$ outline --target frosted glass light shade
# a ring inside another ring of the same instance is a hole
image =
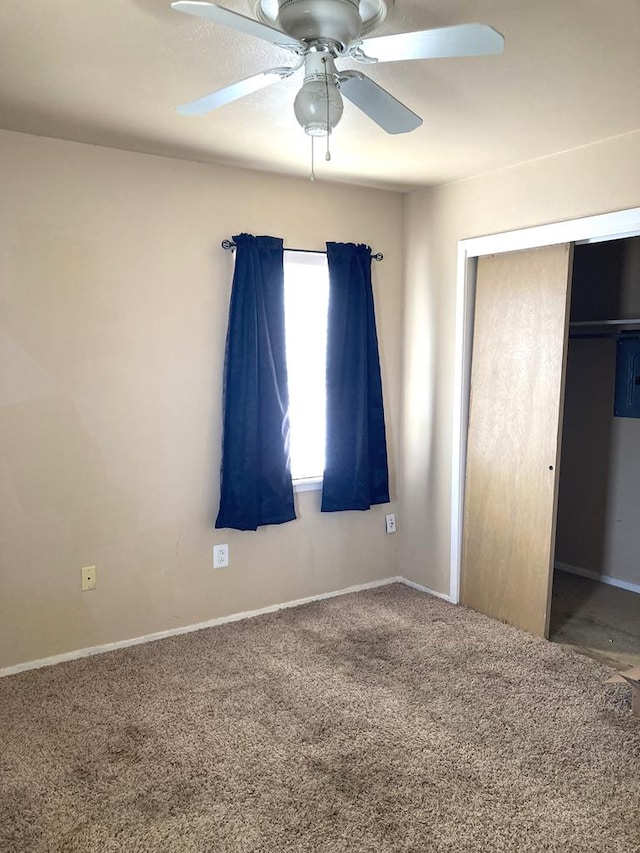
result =
[[[313,136],[323,136],[331,133],[341,119],[343,112],[343,100],[333,80],[316,79],[305,82],[297,94],[294,103],[294,110],[296,118],[307,134]]]

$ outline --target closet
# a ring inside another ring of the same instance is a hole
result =
[[[610,588],[630,595],[635,607],[640,607],[640,561],[640,450],[640,417],[630,416],[640,383],[640,353],[635,357],[632,343],[640,334],[640,238],[585,244],[559,244],[501,254],[478,256],[475,288],[462,533],[461,603],[542,636],[557,635],[574,617],[583,618],[585,599],[594,595],[582,588],[562,593],[562,580],[568,578],[588,584],[600,578],[618,585]],[[625,408],[625,417],[614,416],[614,406]],[[640,626],[640,610],[628,620]],[[590,611],[585,621],[597,622],[598,617]]]
[[[551,638],[583,648],[601,656],[631,663],[640,655],[640,595],[634,594],[640,592],[640,238],[636,238],[575,246],[574,251],[565,386],[550,633]]]

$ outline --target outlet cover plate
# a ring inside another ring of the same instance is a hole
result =
[[[229,548],[228,544],[222,544],[213,546],[213,565],[214,569],[218,569],[228,567],[229,563]]]
[[[87,566],[81,568],[81,587],[82,591],[88,591],[96,588],[97,580],[97,570],[96,566]]]

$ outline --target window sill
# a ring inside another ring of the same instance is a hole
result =
[[[316,490],[322,490],[323,478],[321,477],[315,477],[295,479],[292,481],[294,492],[300,492]]]

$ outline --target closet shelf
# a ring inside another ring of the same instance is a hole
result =
[[[640,335],[640,319],[612,319],[608,320],[574,321],[569,323],[569,337],[575,339],[603,339],[607,338],[619,340],[624,339],[637,339]]]
[[[625,326],[629,325],[640,326],[640,319],[610,319],[607,320],[571,321],[569,324],[570,328],[604,326]]]

